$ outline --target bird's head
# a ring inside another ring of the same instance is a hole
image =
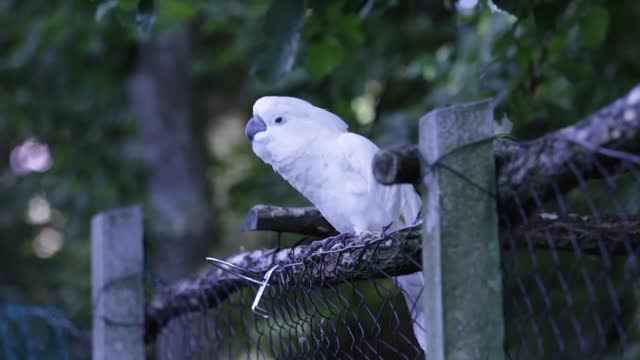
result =
[[[324,109],[316,107],[304,100],[292,97],[265,96],[257,100],[253,107],[253,115],[247,124],[245,130],[246,137],[251,142],[254,152],[264,161],[275,166],[277,161],[299,154],[307,147],[319,140],[326,139],[347,131],[348,125],[336,115]]]

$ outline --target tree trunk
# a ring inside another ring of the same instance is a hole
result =
[[[172,283],[188,275],[198,265],[204,263],[203,255],[210,244],[214,214],[211,196],[206,178],[202,134],[192,116],[192,105],[190,97],[190,84],[187,72],[189,51],[189,31],[159,34],[154,39],[140,46],[137,63],[128,81],[129,98],[138,122],[139,137],[146,167],[148,171],[147,185],[149,220],[148,226],[155,255],[153,259],[155,276],[163,282]]]

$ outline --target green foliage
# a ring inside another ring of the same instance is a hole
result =
[[[605,39],[609,23],[608,9],[598,6],[591,6],[586,9],[579,22],[580,32],[582,43],[587,47],[594,47],[600,44]]]
[[[346,14],[341,11],[340,7],[333,4],[324,8],[316,8],[305,24],[304,36],[309,45],[305,58],[304,67],[312,78],[321,79],[333,73],[342,62],[346,54],[364,44],[363,22],[361,18],[354,14]]]
[[[305,66],[310,75],[315,78],[322,78],[332,73],[339,66],[343,59],[344,54],[341,46],[333,39],[331,38],[321,43],[313,44],[309,47],[305,62]]]
[[[147,34],[155,22],[156,17],[153,13],[153,1],[149,0],[107,0],[100,3],[97,7],[95,13],[95,17],[96,21],[103,21],[111,15],[117,18],[120,23],[127,26],[136,26],[141,34]]]

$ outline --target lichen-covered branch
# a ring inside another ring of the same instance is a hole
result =
[[[270,279],[270,284],[278,284],[286,288],[334,285],[338,283],[408,274],[419,270],[421,261],[421,224],[393,232],[384,237],[371,234],[354,235],[343,234],[314,242],[310,245],[278,250],[268,249],[243,252],[225,260],[230,263],[261,275],[277,264],[281,266]],[[530,220],[528,224],[508,230],[504,229],[500,235],[501,246],[506,249],[531,247],[561,251],[575,251],[579,248],[581,252],[599,254],[605,249],[612,254],[628,254],[640,247],[640,216],[627,219],[594,219],[590,216],[572,215],[561,217],[555,214],[541,214]],[[151,343],[172,318],[218,306],[232,294],[248,286],[255,286],[229,272],[216,268],[201,278],[181,282],[158,293],[146,306],[145,325],[145,343]]]
[[[514,206],[514,198],[523,206],[528,206],[535,193],[542,201],[551,195],[551,185],[555,184],[560,191],[565,191],[574,187],[583,179],[606,176],[602,173],[602,168],[618,167],[622,161],[639,161],[640,156],[628,155],[620,157],[600,153],[601,148],[622,150],[630,154],[638,154],[640,150],[640,85],[637,85],[626,95],[574,125],[566,127],[526,143],[504,143],[496,147],[498,197],[504,210]],[[579,177],[574,173],[575,169],[580,172]]]
[[[335,229],[321,214],[315,207],[284,207],[269,205],[255,205],[250,209],[245,218],[243,231],[267,231],[286,232],[319,237],[326,237],[335,235],[338,233]]]
[[[550,185],[555,184],[563,191],[576,186],[580,180],[567,164],[571,163],[574,168],[579,170],[583,179],[604,176],[595,165],[597,160],[604,169],[617,166],[624,160],[614,154],[603,155],[600,151],[604,148],[624,151],[628,153],[640,154],[640,85],[636,85],[629,93],[581,121],[575,124],[550,133],[532,141],[515,143],[498,142],[494,145],[497,167],[497,193],[502,209],[506,210],[513,206],[516,197],[521,205],[526,207],[533,197],[533,189],[542,201],[550,195]],[[381,183],[387,184],[420,182],[421,162],[416,145],[381,149],[374,159],[373,170],[375,178]],[[640,156],[627,155],[628,159],[633,157],[637,163]]]
[[[278,284],[290,288],[297,286],[327,286],[347,281],[376,278],[388,275],[400,275],[414,272],[420,269],[420,261],[421,237],[420,226],[416,225],[384,236],[365,234],[358,236],[351,234],[344,234],[317,241],[308,246],[277,250],[269,249],[244,252],[228,258],[226,262],[261,275],[277,264],[279,268],[271,278],[269,284]],[[151,343],[171,319],[190,313],[217,306],[232,294],[251,284],[228,271],[216,268],[203,277],[195,280],[183,281],[160,292],[147,304],[145,312],[145,343]]]
[[[592,216],[569,214],[565,216],[560,216],[554,213],[544,213],[536,215],[526,223],[511,230],[502,231],[500,239],[503,248],[533,247],[538,249],[579,252],[600,255],[604,252],[615,255],[632,255],[640,245],[640,216],[624,219],[608,218],[596,219]]]

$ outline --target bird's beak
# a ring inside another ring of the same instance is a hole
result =
[[[259,117],[257,116],[253,116],[249,121],[246,126],[245,131],[245,135],[250,142],[252,142],[256,134],[258,133],[266,130],[266,125],[264,121]]]

